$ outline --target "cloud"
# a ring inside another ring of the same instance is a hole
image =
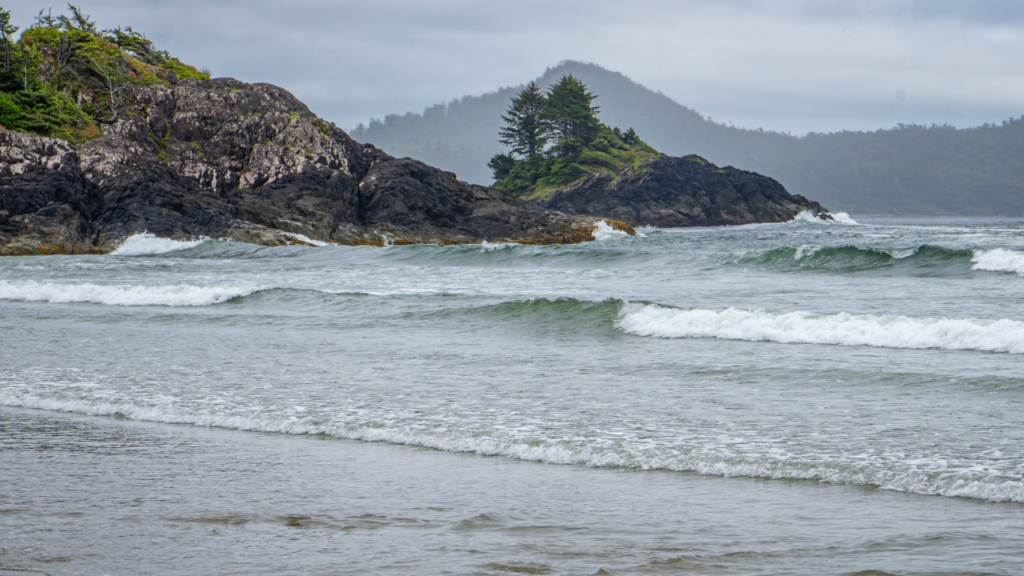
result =
[[[846,2],[731,0],[716,3],[658,0],[629,3],[596,0],[584,1],[379,0],[363,1],[294,0],[286,3],[263,0],[93,0],[83,7],[104,27],[130,25],[187,62],[211,68],[215,75],[278,84],[292,91],[318,113],[345,127],[390,113],[417,111],[435,103],[528,81],[563,59],[590,61],[622,73],[713,118],[745,126],[804,132],[886,127],[902,122],[974,125],[1023,114],[1024,72],[1018,61],[1024,47],[1024,2],[991,0],[910,0]],[[10,6],[18,25],[26,26],[41,4],[19,1]]]

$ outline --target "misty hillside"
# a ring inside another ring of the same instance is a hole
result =
[[[1024,117],[974,128],[904,125],[886,131],[813,134],[797,137],[782,133],[741,129],[711,122],[696,112],[619,74],[589,63],[565,62],[546,71],[536,82],[546,88],[568,72],[582,79],[598,97],[601,120],[609,125],[636,129],[642,139],[668,155],[698,154],[721,166],[729,165],[773,176],[795,194],[802,194],[832,209],[860,213],[895,214],[1024,215]],[[506,150],[497,141],[498,129],[510,98],[523,87],[516,86],[479,96],[468,96],[426,109],[422,114],[391,115],[351,131],[355,139],[374,144],[395,155],[412,157],[454,172],[473,183],[489,184],[492,178],[486,162],[495,154]]]

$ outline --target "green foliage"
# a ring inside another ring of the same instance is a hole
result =
[[[529,158],[537,156],[544,148],[547,142],[547,136],[550,130],[550,125],[543,117],[547,102],[547,98],[535,82],[531,82],[525,89],[512,99],[512,103],[508,110],[507,116],[501,116],[507,125],[500,130],[500,142],[505,145],[511,147],[513,155],[517,154]]]
[[[4,55],[4,70],[9,72],[10,66],[11,37],[19,28],[11,24],[11,15],[9,11],[0,8],[0,40],[2,40]]]
[[[632,128],[624,134],[619,128],[609,128],[597,119],[598,108],[592,105],[596,95],[588,91],[585,85],[571,75],[566,75],[549,89],[548,94],[542,94],[534,82],[513,98],[507,116],[501,116],[507,126],[501,130],[501,143],[512,147],[512,154],[501,153],[492,157],[488,164],[494,175],[494,186],[525,198],[546,198],[555,191],[590,175],[606,173],[617,180],[625,170],[640,170],[644,161],[658,155],[657,151],[641,141]],[[550,137],[553,145],[543,149]],[[524,158],[515,159],[516,153]]]
[[[328,124],[323,121],[315,118],[312,122],[321,132],[324,136],[329,138],[333,136],[331,128]]]
[[[33,26],[23,32],[17,42],[11,42],[11,35],[18,29],[10,25],[10,13],[0,9],[0,39],[3,51],[3,65],[0,69],[0,124],[8,129],[63,138],[77,142],[101,136],[97,124],[116,120],[126,110],[132,85],[170,84],[178,79],[209,79],[209,74],[184,64],[164,51],[155,50],[151,41],[130,28],[100,31],[94,21],[78,7],[68,5],[69,14],[54,17],[50,11],[40,11]]]
[[[645,163],[658,155],[657,151],[642,142],[632,145],[625,144],[612,129],[602,124],[588,146],[579,139],[572,139],[553,146],[578,146],[580,151],[573,156],[562,154],[551,154],[530,159],[516,160],[505,154],[496,155],[488,166],[495,172],[495,187],[512,193],[517,196],[529,199],[545,199],[558,190],[589,176],[604,173],[617,180],[627,171],[641,171]]]
[[[509,176],[510,172],[516,166],[516,160],[510,155],[503,153],[499,153],[492,157],[487,166],[493,171],[495,181],[500,183]]]
[[[574,156],[587,146],[603,125],[598,121],[597,114],[599,108],[592,105],[597,96],[589,91],[582,81],[570,74],[562,77],[560,81],[551,87],[548,92],[542,116],[548,124],[554,143],[553,149],[557,155]]]

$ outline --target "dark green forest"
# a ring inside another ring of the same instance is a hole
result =
[[[567,62],[546,71],[535,83],[544,91],[570,73],[599,96],[595,101],[605,125],[631,126],[654,148],[671,155],[697,154],[719,165],[751,170],[776,178],[791,192],[822,202],[827,208],[863,214],[952,215],[1024,215],[1024,117],[967,129],[944,126],[901,125],[887,130],[804,135],[799,137],[777,132],[741,129],[716,123],[688,108],[621,75],[591,64]],[[371,142],[394,155],[410,156],[457,173],[460,178],[487,185],[493,182],[489,161],[497,154],[510,151],[496,139],[512,99],[526,87],[517,85],[479,96],[468,96],[426,109],[418,114],[391,115],[356,128],[351,134],[360,141]]]

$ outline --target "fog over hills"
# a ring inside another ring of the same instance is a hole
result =
[[[667,155],[698,154],[719,165],[756,171],[779,180],[791,192],[815,199],[831,209],[863,214],[897,214],[1024,215],[1024,117],[963,129],[942,125],[901,125],[889,130],[802,135],[738,128],[716,122],[619,74],[593,64],[568,61],[548,70],[536,81],[545,88],[569,72],[580,78],[599,96],[600,116],[605,123],[625,129],[632,126],[644,140]],[[353,138],[377,145],[393,155],[409,156],[457,173],[460,178],[485,185],[492,181],[487,159],[506,149],[497,142],[497,133],[510,98],[523,87],[517,85],[479,96],[469,96],[425,109],[421,114],[390,115],[352,130]]]

